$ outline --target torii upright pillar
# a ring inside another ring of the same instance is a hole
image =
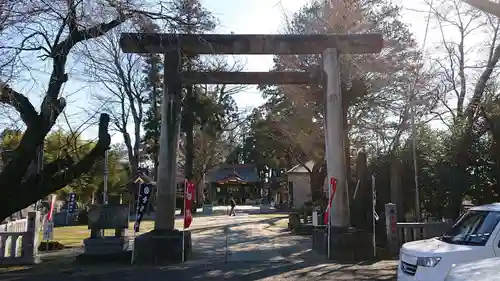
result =
[[[162,202],[156,204],[155,221],[154,229],[158,232],[175,230],[175,208],[171,208],[176,205],[176,193],[177,160],[178,162],[177,152],[179,147],[182,92],[181,72],[182,60],[180,49],[175,49],[164,54],[164,75],[163,80],[164,94],[162,99],[161,112],[160,142],[159,157],[159,162],[157,174],[157,202]]]
[[[323,64],[323,68],[326,78],[323,84],[326,86],[324,90],[325,94],[325,145],[328,180],[329,186],[333,177],[336,181],[336,189],[329,214],[329,218],[327,248],[328,258],[336,260],[349,260],[354,261],[366,259],[371,257],[373,253],[373,244],[372,233],[365,230],[361,230],[350,227],[350,219],[349,196],[346,171],[351,167],[346,167],[345,145],[344,140],[346,132],[344,126],[344,117],[341,88],[340,68],[339,59],[339,50],[334,48],[328,48],[322,53]],[[329,195],[331,195],[332,189],[330,185],[329,190]]]
[[[339,228],[345,228],[349,226],[350,220],[350,213],[348,207],[348,196],[346,176],[344,136],[344,131],[343,120],[344,116],[342,104],[342,97],[340,83],[340,75],[338,57],[338,50],[330,48],[323,51],[323,65],[326,76],[325,103],[325,145],[327,166],[328,182],[330,185],[330,179],[335,178],[337,181],[337,188],[332,203],[332,210],[329,212],[330,216],[329,221],[331,226]]]

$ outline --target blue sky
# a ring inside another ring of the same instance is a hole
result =
[[[232,32],[240,34],[260,34],[279,33],[285,15],[298,10],[307,1],[303,0],[241,0],[237,1],[225,0],[202,0],[203,5],[220,19],[221,24],[216,31],[218,33],[228,33]],[[246,71],[268,71],[272,63],[272,56],[254,56],[236,56],[236,58],[246,63]],[[242,107],[253,107],[262,104],[263,100],[255,87],[249,87],[246,91],[240,93],[235,96],[237,103]]]
[[[279,33],[285,16],[290,14],[296,11],[305,4],[309,2],[308,0],[240,0],[236,1],[226,0],[202,0],[202,3],[220,19],[221,24],[215,32],[222,33],[228,33],[232,32],[244,34],[256,34]],[[404,17],[411,26],[412,31],[414,32],[419,41],[423,41],[425,26],[425,13],[420,13],[412,11],[414,9],[424,9],[423,0],[393,0],[393,3],[400,5],[402,4],[409,9],[404,10]],[[241,59],[246,62],[247,71],[268,71],[272,63],[272,56],[241,56]],[[252,86],[248,90],[239,94],[235,97],[239,105],[243,107],[256,106],[263,102],[259,92]]]
[[[284,15],[289,15],[309,1],[307,0],[201,0],[205,7],[212,12],[220,20],[220,26],[216,29],[217,33],[259,34],[272,33],[279,33],[284,19]],[[91,108],[92,92],[99,91],[95,86],[90,86],[83,70],[73,65],[68,66],[70,81],[66,83],[63,95],[67,98],[67,111],[72,124],[80,123],[89,118],[86,113]],[[14,85],[16,89],[27,94],[35,104],[39,103],[40,95],[46,87],[50,65],[46,63],[34,62],[29,64],[32,71],[25,73],[21,80]],[[418,41],[422,42],[425,26],[425,20],[426,14],[411,11],[411,9],[426,9],[422,5],[423,0],[392,0],[396,4],[403,4],[407,9],[404,13],[404,20],[409,23]],[[246,71],[267,71],[272,65],[272,56],[242,56],[237,58],[246,63]],[[236,94],[235,98],[240,108],[253,107],[262,104],[263,100],[255,87],[249,87],[246,91]],[[93,138],[97,132],[93,129],[89,129],[83,135],[88,138]],[[113,137],[113,142],[121,142],[121,137],[115,133]],[[60,126],[65,126],[66,121],[62,117],[58,119]]]

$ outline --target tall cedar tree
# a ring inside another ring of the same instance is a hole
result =
[[[193,167],[195,150],[194,145],[194,128],[196,124],[204,123],[204,120],[215,112],[208,112],[212,107],[207,107],[207,99],[201,96],[203,91],[195,86],[189,86],[183,88],[184,96],[182,106],[181,131],[185,133],[185,139],[184,143],[185,153],[184,173],[186,179],[193,180]],[[149,56],[147,64],[147,70],[148,75],[147,80],[150,90],[150,107],[146,115],[146,119],[144,123],[145,133],[145,142],[155,164],[154,175],[157,171],[160,128],[161,117],[159,111],[161,100],[161,95],[159,95],[161,87],[161,57]],[[199,0],[176,0],[171,4],[174,11],[173,17],[181,19],[185,24],[173,24],[169,26],[170,32],[189,34],[198,34],[212,31],[216,25],[216,19],[201,4]],[[187,71],[194,71],[203,68],[203,64],[199,57],[188,57],[183,59],[183,69]]]

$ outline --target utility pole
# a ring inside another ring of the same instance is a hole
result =
[[[417,151],[417,131],[415,121],[415,108],[416,106],[415,101],[415,97],[413,94],[410,98],[410,111],[412,142],[412,150],[414,174],[415,196],[415,218],[418,223],[421,217],[420,202],[419,184],[418,175]]]

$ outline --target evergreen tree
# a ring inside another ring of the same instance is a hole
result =
[[[181,130],[186,134],[185,145],[185,162],[184,166],[185,178],[192,180],[195,149],[194,146],[194,130],[196,125],[204,125],[209,124],[217,128],[217,118],[212,117],[218,113],[218,107],[210,97],[205,90],[200,87],[189,85],[183,88],[183,94],[184,96],[182,105]],[[162,81],[161,73],[162,69],[160,56],[151,56],[147,58],[147,64],[146,68],[148,88],[150,89],[149,98],[150,107],[146,114],[145,127],[145,137],[144,142],[146,145],[147,151],[157,168],[161,117],[159,111],[162,97],[159,93],[162,88]],[[171,5],[174,17],[181,19],[184,24],[172,23],[168,28],[170,33],[198,34],[212,31],[216,25],[216,19],[202,5],[199,0],[175,0]],[[183,59],[183,69],[186,71],[193,71],[206,68],[199,56],[191,56]],[[202,194],[200,189],[198,194]]]
[[[144,135],[143,139],[144,151],[144,155],[152,162],[154,167],[153,172],[153,178],[157,177],[158,158],[160,127],[161,115],[160,111],[161,105],[161,99],[163,88],[163,60],[161,54],[146,54],[144,57],[144,67],[143,72],[145,76],[143,81],[147,89],[145,103],[148,105],[143,122]],[[150,33],[159,32],[160,30],[159,26],[149,19],[144,19],[137,23],[140,32]]]

